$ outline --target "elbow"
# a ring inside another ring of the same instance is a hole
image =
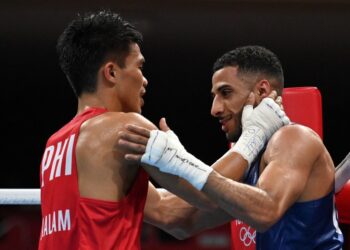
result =
[[[180,221],[165,215],[166,214],[158,213],[155,215],[153,212],[152,217],[148,216],[144,217],[144,222],[145,222],[154,226],[160,229],[169,234],[175,238],[179,240],[183,240],[189,237],[191,237],[190,236],[187,230],[183,227],[181,222]]]
[[[271,211],[266,211],[266,212],[260,215],[254,222],[252,226],[256,229],[257,232],[262,233],[266,232],[267,231],[278,221],[280,217],[277,212]]]
[[[253,228],[255,228],[257,232],[262,233],[266,232],[267,231],[271,228],[272,224],[261,224],[257,225]]]
[[[193,236],[189,230],[187,228],[180,225],[177,225],[170,224],[166,225],[163,225],[160,227],[161,229],[169,234],[178,240],[184,240],[189,238],[192,236]]]
[[[177,232],[171,233],[172,236],[178,240],[185,240],[191,237],[191,235],[185,232],[184,233],[181,229],[181,232]]]
[[[186,217],[187,218],[179,218],[175,219],[163,218],[162,224],[159,228],[166,232],[178,240],[184,240],[189,238],[195,235],[198,231],[195,224],[193,224],[192,220]]]

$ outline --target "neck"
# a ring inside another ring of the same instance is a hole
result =
[[[95,95],[87,94],[83,94],[78,100],[78,107],[77,114],[81,113],[82,112],[88,108],[92,107],[96,107],[107,108],[102,100],[101,100]]]
[[[107,95],[100,95],[96,93],[83,93],[78,99],[78,105],[77,114],[81,113],[82,112],[88,108],[93,107],[105,108],[110,111],[121,111],[120,105],[119,104],[116,100],[115,98],[106,96]]]

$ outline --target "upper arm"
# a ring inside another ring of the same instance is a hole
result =
[[[127,124],[131,124],[135,125],[151,130],[157,129],[157,127],[151,122],[140,114],[131,112],[129,113],[119,113],[119,116],[118,116],[113,119],[119,121],[118,125],[115,124],[113,125],[113,120],[111,126],[115,127],[115,132],[113,136],[110,136],[110,140],[114,143],[113,147],[117,157],[120,160],[125,164],[130,166],[130,162],[125,159],[125,154],[129,152],[127,151],[118,145],[118,142],[120,138],[119,136],[119,132],[123,131],[127,131],[126,126]]]
[[[209,175],[208,180],[203,189],[204,192],[229,214],[246,222],[261,232],[265,231],[279,220],[290,206],[297,201],[302,200],[301,197],[305,197],[306,190],[312,189],[314,185],[319,179],[315,177],[313,184],[310,184],[310,176],[316,168],[316,162],[318,162],[323,148],[322,142],[311,130],[304,127],[294,125],[284,127],[274,134],[268,144],[259,167],[267,166],[262,170],[256,186],[252,186],[240,183],[226,178],[214,171]],[[320,173],[325,168],[317,169]]]
[[[264,154],[263,159],[267,165],[261,174],[257,183],[257,187],[265,191],[273,203],[275,203],[276,213],[276,220],[279,219],[290,206],[301,198],[305,191],[314,164],[320,154],[321,146],[320,139],[310,130],[301,126],[294,125],[285,127],[278,131],[271,139]]]
[[[155,127],[153,124],[139,114],[116,112],[106,112],[85,121],[81,126],[76,148],[76,158],[79,176],[79,189],[81,194],[86,197],[97,198],[109,200],[119,199],[125,196],[131,188],[134,179],[139,169],[139,164],[131,163],[126,160],[124,156],[126,152],[122,148],[118,146],[119,132],[122,131],[127,123],[132,123],[150,128]]]
[[[117,150],[115,151],[120,151],[121,149],[117,144],[119,137],[118,133],[121,131],[126,130],[125,125],[128,124],[133,124],[150,129],[157,129],[157,127],[152,123],[144,117],[139,114],[135,113],[109,112],[107,112],[86,121],[82,125],[80,131],[79,137],[80,145],[85,148],[91,149],[93,151],[106,148],[110,151],[111,147]],[[120,161],[119,157],[117,160]]]

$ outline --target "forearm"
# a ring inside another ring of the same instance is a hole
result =
[[[190,218],[197,209],[191,205],[180,198],[168,192],[166,195],[162,194],[157,200],[152,200],[151,204],[147,204],[145,208],[145,212],[144,221],[157,227],[163,230],[168,232],[170,230],[174,228],[178,228],[187,218]]]
[[[224,211],[220,207],[212,211],[196,210],[190,217],[183,221],[175,227],[175,226],[164,231],[166,231],[178,239],[185,239],[193,236],[205,230],[211,229],[225,224],[229,222],[234,219]]]
[[[166,174],[151,166],[144,164],[144,168],[157,183],[161,186],[182,198],[190,203],[196,207],[207,210],[215,209],[217,206],[212,200],[208,198],[206,194],[197,190],[189,183],[185,180],[177,176]],[[247,168],[247,161],[245,160],[238,154],[230,150],[212,165],[212,168],[221,175],[227,178],[237,181],[241,181],[245,172]]]
[[[196,189],[190,184],[185,180],[176,176],[164,173],[153,167],[148,166],[144,164],[144,168],[157,183],[162,187],[174,194],[185,200],[195,207],[206,210],[211,210],[217,207],[206,195]]]
[[[225,178],[213,171],[209,176],[208,180],[202,191],[206,194],[231,216],[240,219],[244,221],[259,231],[264,231],[272,225],[277,220],[276,213],[277,209],[276,205],[268,194],[264,190],[251,186],[239,183]]]
[[[145,215],[145,222],[153,225],[159,228],[168,233],[174,237],[180,240],[188,238],[204,230],[216,227],[224,224],[233,219],[225,212],[219,208],[209,211],[201,210],[194,207],[172,194],[165,196],[159,203],[159,207],[158,211],[161,211],[161,217],[155,220]]]
[[[335,192],[339,192],[344,185],[350,178],[350,153],[347,154],[347,155],[340,164],[336,167],[335,174]]]

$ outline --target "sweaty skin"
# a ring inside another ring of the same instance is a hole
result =
[[[319,137],[312,130],[301,125],[290,125],[282,128],[272,136],[263,155],[260,165],[260,177],[256,187],[249,186],[238,182],[241,178],[247,166],[247,162],[239,156],[229,152],[212,165],[215,170],[210,175],[202,191],[216,204],[229,215],[247,222],[259,231],[264,231],[276,223],[290,206],[296,202],[314,200],[325,196],[332,190],[334,183],[334,166],[330,156]],[[212,92],[214,97],[212,109],[212,114],[217,117],[223,125],[223,130],[228,138],[235,138],[239,132],[239,123],[242,109],[250,90],[242,84],[242,80],[238,77],[236,67],[226,67],[214,73]],[[147,137],[147,131],[143,131],[137,135],[144,138],[138,139],[122,134],[119,143],[133,152],[125,157],[131,161],[139,161],[144,150],[144,142]],[[268,80],[263,79],[255,85],[254,90],[257,104],[273,90]],[[159,184],[179,195],[169,184],[162,182],[162,178],[156,178]],[[134,125],[127,128],[134,133],[138,133]],[[153,170],[149,167],[145,169],[153,176]],[[223,214],[220,209],[215,209],[216,213]],[[220,217],[229,220],[228,215]],[[203,218],[199,214],[196,218]],[[205,212],[197,212],[202,215]],[[198,219],[198,223],[202,222]]]

